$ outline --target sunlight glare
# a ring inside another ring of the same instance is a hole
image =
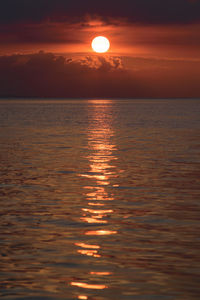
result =
[[[100,53],[104,53],[108,51],[110,47],[110,43],[108,39],[107,38],[102,36],[97,36],[99,37],[94,38],[92,42],[92,48],[95,52]]]

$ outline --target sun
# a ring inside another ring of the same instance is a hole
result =
[[[94,38],[91,45],[93,50],[98,53],[104,53],[108,51],[110,47],[110,43],[108,39],[107,38],[102,36],[99,36]]]

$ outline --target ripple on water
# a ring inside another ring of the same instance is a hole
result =
[[[0,232],[1,250],[0,271],[1,283],[0,296],[5,299],[39,299],[138,300],[182,300],[199,299],[199,230],[199,151],[199,101],[173,100],[125,100],[83,100],[51,102],[29,100],[26,104],[17,101],[1,104],[0,117],[1,158],[0,163],[1,181],[0,185],[1,207]]]

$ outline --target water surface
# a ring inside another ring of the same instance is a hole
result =
[[[200,240],[199,235],[200,229],[199,220],[200,194],[199,190],[200,172],[200,100],[182,100],[0,100],[0,195],[1,199],[0,238],[1,257],[0,264],[0,295],[2,299],[68,299],[113,300],[182,300],[199,299],[199,277],[200,273],[199,260]]]

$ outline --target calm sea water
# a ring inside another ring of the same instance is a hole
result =
[[[199,221],[200,193],[200,100],[48,100],[0,100],[0,214],[0,247],[1,251],[0,268],[0,295],[2,299],[51,299],[136,300],[181,300],[200,299],[199,275],[200,225]]]

